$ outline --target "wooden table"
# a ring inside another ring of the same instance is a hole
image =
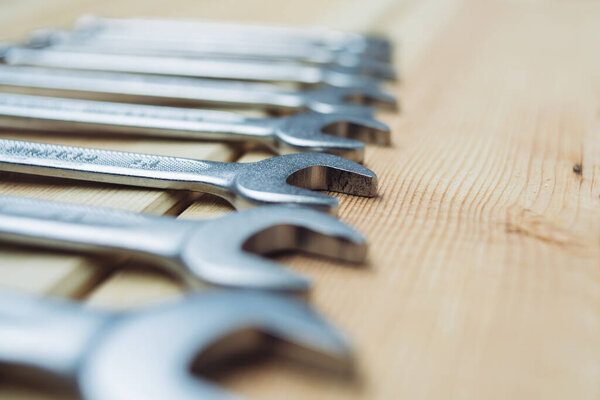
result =
[[[600,398],[600,21],[600,1],[402,0],[280,2],[275,0],[150,1],[0,0],[0,38],[18,38],[33,27],[69,26],[79,14],[90,13],[112,16],[154,15],[195,17],[291,24],[315,24],[350,30],[373,30],[386,33],[399,42],[398,61],[403,84],[389,88],[402,97],[403,114],[379,116],[393,127],[393,148],[368,148],[366,164],[380,176],[380,197],[373,200],[340,195],[341,218],[366,234],[371,245],[368,268],[350,268],[322,259],[293,255],[279,259],[315,279],[312,302],[355,339],[360,380],[350,382],[333,379],[275,358],[217,377],[218,382],[244,395],[259,399],[389,399]],[[0,248],[0,284],[30,292],[78,298],[98,307],[125,308],[158,301],[181,293],[185,288],[173,279],[119,262],[5,247]],[[190,218],[204,218],[231,211],[229,205],[205,195],[196,200],[187,194],[30,178],[1,173],[0,192]],[[269,155],[255,152],[243,155],[239,148],[218,144],[192,144],[175,141],[98,138],[76,139],[61,135],[2,132],[0,136],[221,160],[253,160]],[[0,379],[0,399],[65,399]]]

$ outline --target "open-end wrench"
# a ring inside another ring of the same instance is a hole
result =
[[[315,153],[288,154],[250,163],[219,162],[86,148],[0,139],[0,171],[5,171],[88,181],[156,188],[189,190],[215,194],[227,200],[237,208],[247,208],[253,206],[271,204],[285,204],[305,206],[333,213],[337,212],[338,200],[330,196],[314,192],[308,189],[326,190],[368,197],[377,196],[377,178],[374,172],[357,163],[331,154]]]
[[[362,74],[383,79],[396,79],[396,74],[392,65],[383,61],[364,58],[357,55],[345,52],[334,52],[326,49],[302,48],[294,48],[284,45],[278,46],[266,45],[262,43],[241,43],[237,41],[230,41],[225,37],[215,37],[214,41],[209,42],[196,40],[192,37],[171,39],[163,37],[150,38],[143,36],[135,37],[125,33],[78,31],[38,30],[29,35],[29,44],[38,47],[50,47],[55,50],[68,51],[79,51],[83,48],[88,51],[117,54],[125,54],[193,58],[204,58],[213,60],[222,59],[290,61],[313,64],[338,66],[348,73]]]
[[[20,373],[20,379],[44,379],[78,393],[83,400],[156,400],[241,399],[200,376],[235,356],[258,352],[274,352],[333,372],[349,374],[353,373],[353,354],[346,337],[303,301],[260,292],[215,290],[204,293],[193,293],[173,302],[135,311],[117,313],[86,308],[70,302],[32,297],[9,291],[0,291],[0,368],[3,374]]]
[[[188,77],[273,82],[286,82],[310,85],[326,84],[336,87],[366,88],[370,90],[378,88],[380,81],[371,77],[348,73],[339,67],[328,67],[289,62],[275,62],[248,60],[219,60],[116,54],[111,54],[88,51],[83,47],[78,51],[63,51],[50,48],[35,48],[12,45],[2,45],[0,49],[0,61],[6,64],[85,70],[121,72]]]
[[[0,93],[0,128],[35,129],[74,133],[103,132],[190,139],[255,142],[266,146],[280,154],[304,152],[325,152],[339,155],[358,162],[363,161],[365,143],[389,144],[389,131],[386,125],[368,117],[363,117],[333,114],[306,113],[276,118],[249,118],[237,113],[144,105],[139,105]]]
[[[380,36],[359,34],[312,27],[306,27],[300,28],[294,27],[272,26],[201,20],[142,18],[131,18],[123,19],[92,16],[86,16],[79,19],[76,24],[77,29],[82,31],[107,32],[119,33],[132,37],[161,38],[193,38],[199,41],[207,41],[224,40],[228,42],[249,43],[260,43],[266,46],[275,46],[280,45],[296,48],[316,50],[323,49],[336,52],[343,52],[386,61],[391,59],[393,45],[389,40]]]
[[[395,96],[374,87],[354,88],[342,88],[325,86],[295,90],[286,89],[276,85],[260,83],[136,74],[39,68],[35,67],[0,65],[0,87],[27,90],[33,94],[54,95],[88,99],[181,106],[227,106],[261,108],[280,111],[312,111],[326,114],[333,113],[367,116],[374,116],[376,107],[391,110],[397,109]]]
[[[216,286],[296,292],[308,290],[311,285],[306,278],[284,268],[279,264],[260,256],[286,250],[296,250],[358,264],[364,261],[366,254],[365,240],[360,234],[332,216],[302,207],[269,206],[234,212],[219,218],[201,221],[187,220],[133,213],[116,210],[8,196],[0,196],[0,242],[72,251],[88,254],[107,254],[130,257],[163,268],[179,277],[195,289],[201,281]]]

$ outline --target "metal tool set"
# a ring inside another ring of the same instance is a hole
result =
[[[83,399],[103,400],[158,399],[235,399],[232,394],[191,374],[190,369],[201,372],[236,353],[273,349],[271,342],[281,340],[295,350],[284,352],[338,371],[352,371],[352,350],[344,336],[293,294],[308,291],[310,280],[264,257],[274,252],[297,250],[360,265],[366,258],[366,243],[362,235],[335,218],[338,204],[336,198],[312,190],[324,190],[368,197],[377,196],[377,175],[363,165],[365,144],[390,145],[390,128],[373,118],[378,109],[397,110],[396,98],[381,88],[382,80],[395,78],[391,43],[382,37],[310,28],[292,28],[202,21],[84,17],[69,31],[47,30],[33,32],[25,43],[0,44],[0,128],[14,131],[65,132],[82,137],[99,134],[250,143],[264,147],[279,155],[253,163],[220,162],[4,139],[0,139],[0,171],[113,184],[210,193],[224,198],[240,211],[212,220],[195,221],[0,195],[0,242],[82,253],[127,256],[174,274],[190,285],[190,293],[175,303],[127,313],[112,313],[89,310],[72,303],[28,297],[6,291],[0,293],[0,367],[75,389]],[[263,116],[248,116],[243,109],[261,112]],[[214,110],[226,106],[240,111]]]

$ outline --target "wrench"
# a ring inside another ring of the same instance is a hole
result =
[[[86,16],[80,18],[76,23],[76,29],[82,31],[118,33],[132,37],[161,38],[186,38],[193,37],[199,41],[218,40],[224,40],[228,42],[249,43],[260,43],[266,46],[280,45],[295,48],[308,48],[312,50],[324,49],[359,55],[366,58],[373,58],[387,61],[391,59],[393,45],[390,41],[380,36],[372,35],[364,35],[318,28],[302,28],[221,22],[204,20],[141,18],[118,19],[93,16]]]
[[[254,81],[286,82],[309,85],[327,84],[336,87],[366,88],[366,90],[376,90],[379,86],[379,80],[369,77],[345,72],[342,67],[327,67],[288,62],[274,62],[250,60],[217,60],[100,53],[81,49],[77,51],[62,51],[49,48],[35,48],[12,45],[2,45],[0,49],[0,61],[6,64],[84,70],[121,72],[188,77]]]
[[[4,290],[0,294],[0,365],[3,375],[21,371],[21,378],[42,378],[78,393],[83,400],[129,400],[133,399],[156,400],[241,399],[198,375],[237,355],[258,351],[279,353],[333,371],[349,374],[353,371],[353,353],[346,337],[303,301],[260,292],[216,290],[188,295],[174,302],[134,311],[120,313],[90,309],[67,301],[38,298]]]
[[[312,111],[326,114],[333,113],[367,116],[374,116],[376,107],[392,110],[398,109],[394,96],[377,88],[339,88],[326,86],[299,90],[287,90],[277,85],[258,83],[214,80],[206,79],[106,72],[51,69],[16,66],[0,65],[0,86],[16,88],[31,88],[33,94],[53,95],[112,101],[121,101],[137,103],[149,103],[178,106],[220,105],[239,106],[289,111]]]
[[[259,255],[289,250],[301,251],[354,263],[362,263],[366,256],[366,245],[363,236],[333,217],[314,210],[299,207],[269,206],[234,212],[219,218],[202,221],[194,221],[147,215],[108,209],[0,195],[0,242],[95,254],[113,254],[135,258],[163,268],[181,278],[192,287],[197,287],[199,282],[220,286],[255,289],[299,292],[308,290],[311,283],[305,278]]]
[[[253,206],[271,204],[285,204],[306,206],[336,214],[338,205],[337,199],[308,189],[326,190],[374,198],[377,193],[377,176],[369,169],[352,161],[333,155],[321,153],[288,154],[250,163],[218,162],[96,149],[0,139],[0,171],[6,171],[44,176],[154,188],[190,190],[214,194],[227,200],[237,208],[247,208]]]
[[[284,154],[311,151],[333,153],[358,162],[364,159],[364,144],[360,141],[332,135],[352,137],[373,143],[389,144],[389,130],[386,125],[370,118],[332,114],[307,113],[277,118],[248,118],[240,114],[228,112],[114,103],[0,93],[0,128],[36,129],[75,133],[90,132],[122,133],[146,136],[172,137],[176,138],[255,142],[265,145],[277,153]]]
[[[357,55],[344,52],[334,52],[326,49],[302,48],[293,48],[284,45],[280,46],[266,45],[262,43],[242,43],[238,41],[231,41],[226,38],[212,42],[202,41],[184,37],[172,39],[162,37],[152,38],[131,36],[127,33],[66,31],[45,29],[32,32],[29,37],[29,45],[36,47],[50,47],[55,50],[68,51],[78,51],[83,50],[104,53],[161,56],[187,58],[229,59],[250,60],[290,61],[328,66],[338,66],[348,73],[361,74],[382,79],[396,79],[394,67],[389,63],[377,60],[363,58]]]

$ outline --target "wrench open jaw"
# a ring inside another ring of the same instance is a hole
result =
[[[286,117],[276,120],[276,128],[273,133],[278,140],[270,146],[278,153],[285,154],[303,152],[322,152],[334,154],[358,162],[362,162],[364,158],[364,142],[381,145],[390,145],[390,130],[387,125],[371,118],[347,115],[306,113]]]
[[[377,176],[373,171],[351,160],[325,153],[303,153],[283,155],[251,163],[218,162],[96,149],[0,139],[0,171],[4,171],[87,181],[155,188],[187,190],[214,194],[223,198],[239,209],[268,204],[284,204],[309,207],[336,214],[338,202],[334,197],[311,190],[325,190],[373,198],[377,193]]]
[[[240,168],[233,181],[233,192],[237,195],[229,200],[238,208],[246,208],[250,206],[259,204],[263,205],[280,203],[305,206],[334,214],[337,214],[338,202],[334,197],[313,191],[318,190],[329,191],[367,197],[373,197],[377,195],[377,177],[374,172],[363,166],[347,159],[330,154],[320,153],[300,153],[274,157],[256,162],[240,164],[245,168]]]
[[[359,162],[364,158],[364,142],[385,145],[390,143],[390,131],[388,126],[372,118],[342,114],[322,114],[313,112],[276,118],[247,118],[240,114],[203,110],[117,103],[0,93],[0,128],[9,128],[67,132],[77,135],[95,134],[99,132],[148,136],[171,137],[195,140],[216,140],[254,142],[265,144],[277,153],[282,154],[302,152],[325,152],[335,154]]]
[[[116,210],[8,196],[0,196],[0,242],[71,251],[86,254],[100,254],[130,257],[164,269],[183,279],[194,289],[202,283],[214,286],[287,292],[302,292],[310,289],[310,280],[262,256],[282,251],[299,251],[357,264],[363,262],[366,256],[366,243],[362,235],[337,219],[317,211],[298,207],[276,206],[262,207],[231,213],[219,218],[199,221],[186,220],[132,213]]]
[[[218,290],[191,294],[171,303],[125,313],[98,311],[67,302],[35,298],[6,291],[0,293],[0,367],[9,371],[17,366],[31,372],[31,376],[42,375],[66,386],[73,386],[84,400],[176,399],[185,400],[239,398],[230,392],[190,372],[193,364],[208,368],[233,356],[251,352],[271,350],[316,366],[347,374],[353,371],[353,352],[346,337],[303,301],[260,292]]]
[[[281,268],[280,264],[268,260],[260,255],[293,250],[358,264],[365,260],[367,248],[364,237],[338,220],[313,210],[294,207],[272,206],[252,209],[230,214],[224,217],[207,221],[190,233],[180,252],[180,259],[188,270],[205,281],[224,286],[299,292],[309,290],[310,282],[298,274]]]
[[[326,114],[341,114],[352,115],[373,116],[377,109],[392,111],[397,111],[399,107],[396,97],[390,93],[375,87],[349,88],[324,86],[319,88],[306,90],[300,92],[305,101],[305,107],[314,111]]]

